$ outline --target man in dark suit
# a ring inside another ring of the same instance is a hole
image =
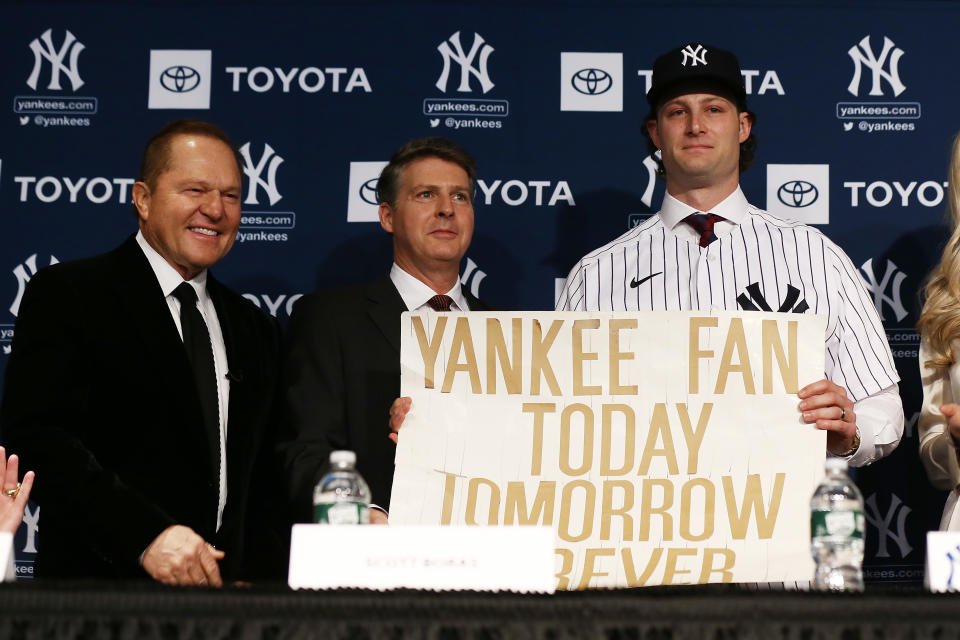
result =
[[[0,413],[4,439],[38,475],[34,495],[43,512],[37,571],[40,576],[85,577],[150,577],[169,584],[219,586],[224,578],[248,577],[254,550],[261,559],[262,548],[252,549],[250,520],[264,520],[250,501],[273,478],[256,475],[271,415],[279,371],[279,333],[275,321],[213,278],[207,270],[231,249],[240,222],[241,166],[231,142],[221,130],[206,122],[183,120],[168,124],[149,141],[133,193],[140,231],[110,253],[41,270],[33,277],[22,299]]]
[[[433,309],[463,311],[489,308],[460,286],[459,266],[472,238],[474,215],[472,202],[476,173],[474,162],[463,148],[443,138],[417,138],[396,151],[378,180],[380,225],[393,236],[394,263],[388,276],[368,286],[306,295],[298,301],[291,316],[284,368],[288,425],[291,431],[281,448],[296,520],[311,521],[312,490],[327,468],[330,451],[345,448],[356,451],[358,469],[370,485],[373,503],[386,508],[390,500],[396,447],[388,438],[389,409],[400,392],[400,313]],[[371,512],[372,521],[381,520],[379,512]]]

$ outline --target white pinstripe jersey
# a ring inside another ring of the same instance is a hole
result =
[[[899,379],[881,323],[861,276],[845,253],[817,229],[775,217],[749,204],[739,188],[711,211],[727,219],[716,226],[717,240],[702,249],[698,244],[698,235],[682,219],[696,210],[666,194],[662,211],[608,244],[588,254],[572,268],[556,310],[589,311],[685,310],[763,310],[814,313],[827,316],[825,377],[846,388],[854,402],[894,385]]]

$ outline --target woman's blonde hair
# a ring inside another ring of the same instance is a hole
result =
[[[960,133],[953,141],[948,180],[948,199],[951,234],[942,254],[940,262],[931,273],[923,291],[924,303],[917,327],[920,333],[926,340],[935,356],[925,364],[937,367],[949,367],[957,360],[950,341],[960,338]]]

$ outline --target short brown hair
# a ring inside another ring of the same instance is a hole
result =
[[[468,175],[471,197],[475,189],[476,173],[475,162],[468,152],[461,146],[447,139],[439,137],[427,137],[413,140],[404,145],[393,154],[387,165],[382,171],[378,180],[377,187],[378,202],[385,202],[392,207],[396,206],[397,191],[402,175],[402,170],[412,162],[424,158],[435,157],[459,165]]]
[[[156,181],[161,174],[169,168],[170,158],[170,144],[174,137],[181,135],[198,135],[219,140],[229,147],[237,163],[238,170],[242,176],[243,161],[229,136],[219,127],[206,121],[187,119],[179,119],[169,123],[153,135],[147,143],[142,158],[138,180],[146,183],[151,190],[156,186]]]

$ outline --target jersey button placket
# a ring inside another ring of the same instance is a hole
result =
[[[700,252],[697,260],[696,295],[694,302],[698,310],[710,309],[710,290],[709,271],[707,264],[711,261],[712,247],[709,246],[705,248],[700,248]]]

